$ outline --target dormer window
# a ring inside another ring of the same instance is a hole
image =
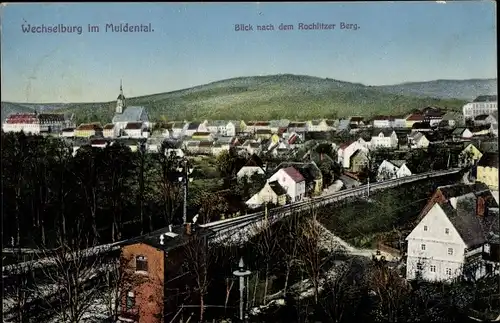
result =
[[[148,268],[147,257],[141,255],[136,257],[136,271],[148,272]]]
[[[445,228],[445,234],[449,234],[449,228]]]

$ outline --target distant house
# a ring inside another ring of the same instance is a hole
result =
[[[306,122],[290,122],[287,129],[288,132],[303,133],[307,131],[307,127]]]
[[[139,106],[130,106],[125,108],[124,112],[116,112],[114,118],[113,116],[112,122],[115,126],[115,136],[120,136],[125,129],[128,123],[143,123],[145,127],[149,126],[149,118],[145,107]]]
[[[406,117],[404,116],[396,116],[394,117],[393,128],[406,128]]]
[[[213,141],[214,139],[214,137],[212,133],[208,132],[194,132],[191,137],[193,139],[191,140],[209,141]]]
[[[226,125],[227,127],[227,121],[221,120],[207,120],[204,122],[209,133],[210,133],[214,136],[219,136],[217,135],[226,136],[227,134],[227,130]]]
[[[268,182],[272,182],[276,181],[286,190],[287,194],[291,199],[291,201],[296,202],[301,201],[305,195],[306,191],[306,183],[305,179],[299,171],[293,167],[286,167],[279,170],[272,175],[268,180]]]
[[[441,127],[441,125],[449,127],[454,127],[460,122],[461,122],[463,118],[462,117],[458,112],[456,112],[450,111],[452,112],[448,112],[443,115],[440,125]]]
[[[61,136],[64,137],[74,137],[75,131],[75,129],[73,128],[64,128],[66,129],[62,129],[62,133]]]
[[[217,156],[224,152],[225,152],[229,151],[231,147],[230,143],[226,143],[217,141],[218,142],[214,142],[212,146],[212,155]]]
[[[406,118],[406,127],[408,128],[412,128],[415,123],[424,121],[424,117],[422,114],[418,113],[413,113]]]
[[[287,200],[287,192],[276,180],[271,182],[267,182],[261,190],[257,193],[252,196],[246,203],[250,208],[257,208],[263,205],[268,203],[281,206],[286,204]]]
[[[340,119],[337,126],[337,131],[341,132],[342,131],[350,132],[350,120],[348,119]]]
[[[116,134],[114,129],[115,125],[111,123],[112,124],[106,124],[103,128],[103,137],[108,138],[114,138]]]
[[[245,132],[250,133],[255,133],[255,131],[263,129],[271,129],[270,124],[270,122],[264,121],[249,121],[251,122],[247,122],[246,125]]]
[[[171,123],[171,134],[170,132],[171,137],[176,138],[180,138],[186,135],[187,127],[188,129],[189,124],[184,122],[175,122]]]
[[[255,140],[246,140],[240,147],[240,148],[245,150],[245,151],[248,155],[257,154],[257,155],[261,153],[262,152],[262,148],[261,143]]]
[[[299,171],[304,178],[306,182],[306,194],[311,195],[317,195],[322,193],[323,187],[323,175],[321,171],[315,162],[311,161],[312,162],[284,162],[279,164],[276,169],[280,169],[289,167],[293,167]]]
[[[498,167],[499,167],[498,163],[499,157],[498,153],[488,153],[490,152],[484,154],[480,159],[477,165],[477,181],[481,182],[487,185],[492,190],[498,191],[499,182],[498,171]]]
[[[141,138],[143,129],[144,126],[142,122],[129,122],[124,129],[124,134],[129,137],[132,138]]]
[[[366,142],[361,138],[360,137],[357,141],[353,141],[344,143],[340,145],[338,150],[337,151],[338,158],[337,162],[344,166],[342,167],[344,168],[349,168],[352,154],[358,150],[363,150],[368,153],[368,149],[366,145]]]
[[[429,281],[450,281],[458,277],[473,278],[478,279],[489,273],[494,272],[494,267],[498,267],[499,255],[492,257],[493,245],[498,251],[498,204],[490,191],[475,185],[468,185],[458,184],[438,188],[436,192],[424,208],[419,218],[419,222],[407,238],[407,255],[406,278],[412,280],[418,278]]]
[[[245,177],[246,177],[250,179],[254,174],[265,175],[265,172],[264,165],[260,157],[259,158],[256,154],[252,154],[248,159],[244,166],[237,172],[237,179],[240,180]]]
[[[98,123],[88,123],[86,124],[82,124],[78,126],[75,130],[74,135],[76,137],[85,137],[87,138],[93,136],[101,136],[103,131],[102,126]]]
[[[479,115],[474,118],[474,125],[488,125],[495,122],[495,123],[497,122],[496,118],[492,115],[488,115],[484,114],[483,115]]]
[[[376,116],[372,118],[372,124],[373,128],[392,128],[393,126],[394,121],[394,117],[390,116]]]
[[[312,132],[325,132],[331,130],[331,128],[327,123],[326,119],[321,119],[319,120],[315,120],[307,121],[306,124],[307,131]]]
[[[232,137],[236,135],[241,130],[240,121],[232,120],[234,121],[228,121],[225,126],[225,133],[221,134],[224,136]]]
[[[429,132],[433,130],[430,123],[428,122],[416,122],[411,126],[412,131],[425,132]]]
[[[351,172],[357,173],[362,171],[365,170],[369,163],[368,154],[366,150],[358,149],[358,150],[354,152],[350,158],[350,168]]]
[[[359,126],[357,127],[361,127],[365,126],[365,121],[363,117],[359,116],[354,116],[350,118],[350,124],[353,125],[353,124]]]
[[[473,119],[477,116],[487,114],[487,115],[492,114],[498,114],[497,95],[482,95],[474,99],[473,102],[468,103],[463,106],[463,116],[465,120],[469,120]]]
[[[405,160],[384,160],[380,165],[377,172],[377,181],[383,181],[412,175],[412,173],[407,166]]]
[[[422,148],[426,148],[429,146],[430,142],[426,136],[421,132],[411,132],[408,136],[408,141],[407,141],[410,148],[418,148],[416,149]]]
[[[458,139],[469,139],[473,137],[473,133],[467,128],[463,127],[457,127],[459,128],[455,128],[452,133],[453,138]]]
[[[198,145],[198,151],[197,153],[201,155],[210,155],[212,154],[213,142],[211,141],[200,141]]]
[[[186,141],[185,143],[184,141],[184,146],[187,153],[192,154],[198,154],[200,141]]]
[[[146,142],[146,150],[151,153],[159,153],[161,149],[164,138],[148,138]]]
[[[423,122],[429,123],[431,127],[437,126],[443,119],[443,116],[446,114],[443,112],[438,108],[430,107],[428,107],[423,110],[423,115],[424,117]]]
[[[459,157],[459,167],[463,167],[473,165],[479,160],[480,160],[483,154],[472,143],[466,143],[465,148],[460,152]]]
[[[270,129],[257,129],[255,132],[255,137],[259,139],[269,139],[271,138],[273,134]]]
[[[377,130],[373,130],[370,143],[371,148],[397,148],[398,146],[398,138],[394,130],[390,129],[381,129]]]
[[[194,134],[199,132],[203,133],[207,133],[208,131],[204,123],[196,122],[189,122],[186,129],[184,132],[184,135],[188,137],[192,137],[193,135]]]
[[[490,130],[491,126],[486,124],[485,125],[481,125],[470,127],[469,129],[473,136],[484,136],[490,134]]]

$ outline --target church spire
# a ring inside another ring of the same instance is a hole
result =
[[[125,98],[123,94],[122,81],[120,78],[120,93],[117,99],[116,110],[115,112],[119,114],[123,113],[123,111],[125,107]]]

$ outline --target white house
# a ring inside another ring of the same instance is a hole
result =
[[[392,179],[399,178],[412,175],[412,173],[407,166],[405,160],[384,160],[380,165],[377,172],[377,180],[382,181]]]
[[[189,137],[193,136],[193,134],[198,132],[201,133],[205,133],[209,132],[204,122],[203,123],[197,122],[191,122],[189,123],[188,123],[186,128],[184,131],[184,135]]]
[[[455,129],[454,129],[452,133],[452,135],[454,138],[463,139],[468,139],[472,138],[474,134],[467,128],[463,127],[459,127]]]
[[[338,163],[342,164],[344,168],[349,168],[350,166],[350,160],[352,155],[358,150],[363,150],[364,152],[368,152],[368,150],[369,144],[361,138],[357,140],[352,142],[348,142],[340,145],[338,150],[337,151],[338,159]]]
[[[227,122],[223,120],[207,120],[204,122],[207,128],[208,132],[215,136],[221,135],[219,136],[226,136],[226,128]]]
[[[224,136],[232,137],[236,135],[240,128],[239,123],[238,121],[228,121],[225,126],[225,134]]]
[[[237,179],[239,180],[245,177],[250,178],[255,174],[264,175],[265,175],[264,165],[261,160],[257,155],[253,154],[249,157],[249,158],[245,165],[238,171],[237,175]]]
[[[498,114],[497,95],[484,95],[482,96],[478,96],[474,101],[467,104],[463,106],[463,116],[465,120],[469,119],[473,119],[477,116],[486,114],[487,115],[494,114]]]
[[[307,121],[306,124],[307,131],[312,132],[324,132],[328,131],[332,129],[327,123],[327,120],[323,119],[321,120],[315,120]]]
[[[3,132],[22,132],[32,134],[39,134],[40,132],[59,133],[68,123],[63,114],[56,114],[40,113],[42,114],[36,113],[16,113],[8,116],[2,126]]]
[[[61,136],[64,137],[74,137],[74,128],[65,128],[67,129],[63,129],[62,132]]]
[[[398,146],[398,138],[394,130],[390,129],[380,129],[382,130],[377,130],[372,133],[371,142],[370,140],[370,145],[372,149],[377,148],[397,148]]]
[[[432,281],[447,281],[463,275],[471,274],[477,278],[485,273],[487,267],[484,261],[485,255],[490,253],[489,240],[492,231],[498,230],[498,222],[494,225],[493,217],[498,216],[498,205],[493,198],[489,199],[492,211],[478,200],[484,198],[476,193],[468,193],[464,195],[451,197],[447,200],[436,201],[423,216],[418,224],[406,239],[408,243],[407,250],[407,265],[406,278],[410,280],[420,277],[425,280]]]
[[[412,148],[426,148],[429,146],[430,142],[424,134],[420,132],[416,131],[412,132],[408,135],[408,145]]]
[[[142,134],[142,132],[144,127],[142,122],[129,122],[127,124],[123,130],[125,135],[131,138],[139,138],[143,137]]]
[[[306,189],[306,182],[304,178],[299,171],[292,166],[280,169],[268,179],[268,182],[278,181],[279,184],[286,190],[287,194],[293,202],[301,201],[305,195]]]
[[[185,122],[173,122],[171,128],[170,132],[170,136],[174,138],[180,138],[184,136],[189,124]]]
[[[287,193],[285,189],[276,181],[272,182],[267,182],[261,190],[257,193],[252,196],[249,200],[245,202],[250,208],[256,208],[262,205],[267,203],[271,203],[277,205],[284,205],[286,202],[286,198],[284,198]]]
[[[373,128],[392,128],[394,125],[394,117],[388,116],[377,116],[372,119],[372,124]]]

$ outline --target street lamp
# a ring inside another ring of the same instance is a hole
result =
[[[240,320],[243,321],[244,317],[244,297],[245,281],[245,277],[249,276],[251,273],[251,271],[245,269],[243,258],[244,257],[241,257],[239,263],[239,269],[233,272],[235,276],[239,277],[239,281],[240,301]]]
[[[179,176],[178,178],[179,182],[184,184],[184,190],[183,213],[183,224],[186,224],[187,220],[187,199],[188,187],[188,183],[193,181],[193,178],[190,177],[194,169],[193,167],[188,164],[188,162],[187,158],[183,158],[180,163],[179,167],[177,169]]]

